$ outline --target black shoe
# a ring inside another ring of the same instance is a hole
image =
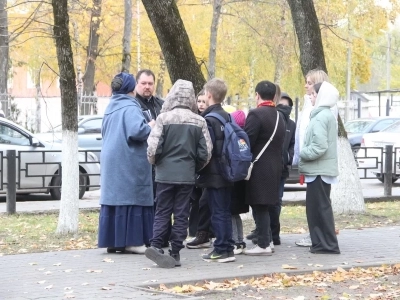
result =
[[[188,249],[192,249],[209,248],[211,247],[211,240],[210,240],[208,232],[204,231],[198,231],[195,238],[193,241],[187,243],[186,246]]]
[[[252,241],[253,244],[257,245],[258,243],[258,238],[253,238]]]
[[[173,253],[172,250],[169,250],[169,252],[170,256],[174,258],[175,260],[175,267],[180,267],[181,265],[180,258],[180,254],[178,253]]]
[[[125,247],[108,247],[107,249],[107,253],[114,253],[119,252],[124,253],[125,251]]]
[[[310,249],[309,252],[313,254],[341,254],[340,251],[334,251],[318,250],[314,250]]]
[[[251,240],[255,238],[257,238],[257,229],[253,229],[255,230],[252,230],[250,234],[246,236],[246,239]]]
[[[176,263],[175,259],[169,255],[165,254],[163,250],[153,246],[146,249],[145,254],[146,257],[156,263],[159,267],[164,268],[171,268],[175,267]]]
[[[213,251],[207,254],[205,254],[202,256],[203,260],[210,262],[218,262],[222,263],[235,261],[234,251],[226,252],[220,254],[213,250]]]

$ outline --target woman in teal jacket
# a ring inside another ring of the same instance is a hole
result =
[[[303,147],[300,153],[300,158],[299,169],[300,173],[305,175],[305,180],[307,184],[306,203],[306,210],[307,218],[312,244],[310,248],[310,253],[323,254],[340,254],[335,228],[334,220],[330,197],[331,185],[337,182],[338,170],[337,143],[337,122],[335,117],[330,108],[337,104],[339,93],[337,89],[330,83],[324,81],[323,83],[314,85],[315,92],[312,100],[314,107],[310,115],[310,122],[307,129]]]

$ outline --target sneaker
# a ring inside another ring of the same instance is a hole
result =
[[[223,254],[218,254],[214,249],[213,251],[207,254],[204,254],[202,257],[203,260],[210,262],[218,262],[222,263],[235,261],[236,259],[233,251],[227,252],[221,253]]]
[[[251,231],[251,233],[246,236],[246,239],[251,240],[255,238],[257,238],[257,229],[255,229]]]
[[[125,251],[125,247],[107,247],[107,253],[114,253],[119,252],[124,253]]]
[[[280,239],[275,239],[274,238],[273,243],[276,247],[276,245],[281,245],[281,243]]]
[[[240,242],[242,243],[236,243],[234,246],[234,248],[233,252],[235,255],[240,254],[244,252],[246,247],[246,243],[244,242]]]
[[[164,268],[173,268],[176,266],[176,262],[175,258],[169,255],[165,254],[163,250],[152,246],[146,249],[145,254],[146,257],[156,263],[159,267]]]
[[[169,255],[175,259],[175,267],[180,267],[181,265],[180,258],[180,254],[178,253],[173,253],[172,250],[169,250]]]
[[[308,236],[300,240],[295,242],[295,243],[297,246],[306,247],[310,247],[312,246],[312,242],[309,234]]]
[[[136,254],[144,254],[147,248],[145,245],[141,245],[143,246],[129,246],[125,247],[125,251],[126,251]]]
[[[199,231],[198,233],[197,231],[196,238],[192,241],[187,243],[186,246],[189,249],[211,248],[211,240],[209,237],[209,236],[208,232],[204,231]]]
[[[273,254],[275,251],[274,244],[271,240],[270,245],[270,247]]]
[[[270,247],[264,248],[262,248],[257,245],[251,249],[247,250],[246,249],[245,255],[256,256],[270,256],[272,255],[272,251]]]

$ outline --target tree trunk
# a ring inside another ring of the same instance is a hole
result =
[[[197,94],[202,89],[205,82],[205,79],[197,62],[182,20],[180,16],[178,8],[175,1],[169,0],[160,0],[156,1],[150,0],[142,0],[143,3],[156,34],[165,59],[172,83],[180,79],[191,81]]]
[[[209,80],[215,77],[216,63],[216,55],[217,43],[218,27],[221,14],[222,4],[222,0],[214,0],[213,3],[213,14],[210,32],[210,39],[209,54],[208,75],[208,80]]]
[[[361,213],[365,211],[364,200],[361,184],[354,159],[340,115],[338,115],[338,153],[339,175],[339,183],[332,185],[332,192],[331,197],[332,203],[332,207],[335,213]],[[287,0],[290,6],[293,22],[296,30],[300,51],[300,63],[304,77],[309,70],[317,68],[321,69],[327,72],[324,55],[320,30],[318,20],[312,0]]]
[[[38,133],[42,132],[41,131],[41,101],[42,93],[41,95],[40,76],[40,72],[41,71],[37,70],[35,77],[36,97],[35,95],[36,109],[35,128],[35,132]]]
[[[83,89],[84,101],[81,105],[81,114],[92,114],[92,106],[93,108],[93,113],[97,113],[97,100],[94,96],[95,86],[94,82],[95,76],[95,64],[98,54],[98,50],[99,36],[98,32],[100,24],[101,10],[102,0],[93,0],[93,6],[92,10],[90,26],[89,39],[87,50],[87,59],[86,63],[85,72],[82,79],[83,81]]]
[[[291,13],[297,36],[300,50],[300,62],[303,74],[305,74],[309,71],[316,68],[327,70],[326,66],[322,41],[320,28],[314,5],[313,0],[287,0],[290,7]]]
[[[0,0],[0,94],[4,93],[4,94],[8,95],[8,89],[7,85],[9,65],[9,43],[8,20],[8,14],[6,9],[7,5],[7,0]],[[4,112],[7,113],[5,107],[4,108]]]
[[[124,31],[122,43],[123,43],[123,47],[122,68],[122,72],[124,72],[129,73],[131,61],[131,50],[132,28],[132,0],[125,0],[124,3],[125,7],[124,26]]]
[[[54,36],[56,44],[56,50],[60,76],[61,105],[62,121],[62,191],[60,205],[60,210],[57,229],[57,234],[77,233],[78,229],[79,205],[79,176],[78,143],[77,134],[78,114],[76,81],[72,50],[69,29],[68,0],[52,0],[54,20]]]

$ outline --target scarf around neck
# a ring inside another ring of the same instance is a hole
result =
[[[257,105],[257,108],[264,106],[274,107],[276,106],[274,102],[269,100],[265,101],[263,101],[263,102]]]

